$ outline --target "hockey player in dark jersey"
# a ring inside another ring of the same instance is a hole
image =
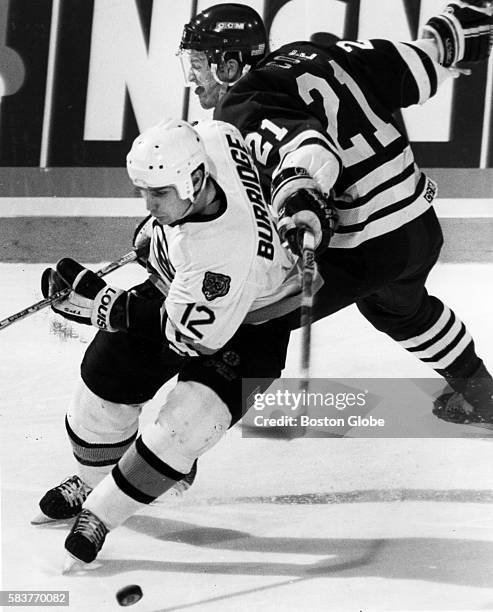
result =
[[[354,302],[367,320],[444,377],[452,388],[435,402],[434,414],[451,422],[493,423],[493,379],[475,350],[473,339],[460,319],[442,301],[426,292],[426,278],[437,260],[444,239],[433,206],[437,185],[417,167],[408,140],[393,117],[398,109],[427,102],[443,81],[467,71],[457,66],[459,61],[480,62],[488,59],[493,42],[493,8],[488,0],[455,1],[426,23],[421,39],[404,43],[387,40],[341,41],[329,47],[301,41],[288,44],[265,56],[268,39],[261,18],[252,8],[237,4],[217,4],[196,15],[184,28],[180,50],[185,76],[204,108],[215,108],[213,117],[236,125],[246,139],[261,175],[264,189],[279,217],[279,229],[294,252],[299,252],[302,232],[306,227],[316,235],[318,267],[326,283],[315,297],[314,314],[315,321]],[[297,327],[299,319],[293,315],[292,326]],[[339,221],[334,233],[334,215]]]

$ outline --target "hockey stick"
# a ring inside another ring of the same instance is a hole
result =
[[[302,252],[302,279],[300,317],[301,335],[301,348],[300,379],[299,388],[302,393],[308,391],[310,380],[311,354],[311,332],[313,297],[313,282],[315,271],[315,238],[313,233],[306,228],[303,233]],[[301,425],[301,417],[307,416],[307,408],[303,401],[302,407],[298,414],[296,426],[289,429],[289,439],[299,438],[304,436],[307,430],[306,426]]]
[[[50,297],[44,299],[0,321],[0,330],[4,329],[15,322],[23,319],[28,316],[37,312],[67,297],[72,289],[68,287],[57,292]],[[102,277],[127,264],[136,260],[139,255],[138,250],[132,250],[116,260],[110,263],[96,272],[97,276]]]
[[[315,270],[315,239],[313,233],[306,229],[303,235],[302,258],[302,297],[300,313],[300,319],[302,335],[301,342],[301,365],[300,369],[301,379],[300,385],[302,390],[307,390],[309,385],[311,358],[311,331],[313,296],[313,281]]]

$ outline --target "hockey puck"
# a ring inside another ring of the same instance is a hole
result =
[[[143,594],[141,587],[138,585],[127,585],[121,589],[116,593],[116,597],[119,605],[124,606],[128,606],[132,605],[136,603],[142,598]]]

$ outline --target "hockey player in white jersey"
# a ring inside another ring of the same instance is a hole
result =
[[[151,216],[143,229],[151,235],[149,259],[150,279],[165,299],[151,299],[109,285],[74,260],[64,259],[43,275],[44,293],[49,294],[64,284],[73,288],[70,297],[53,308],[67,319],[95,326],[109,339],[123,335],[159,343],[163,354],[155,361],[145,362],[150,376],[165,381],[178,372],[178,382],[165,401],[155,422],[145,427],[135,439],[141,403],[131,405],[105,401],[84,384],[67,415],[67,430],[87,481],[119,454],[117,463],[84,498],[81,510],[65,543],[70,567],[75,560],[91,562],[99,551],[108,532],[161,495],[190,472],[198,457],[217,443],[231,425],[242,417],[249,393],[242,378],[271,379],[281,376],[290,332],[285,314],[299,305],[300,284],[296,257],[283,248],[261,191],[257,170],[236,127],[212,120],[193,128],[184,121],[169,121],[147,130],[136,139],[127,158],[127,170],[135,186],[141,189]],[[99,363],[107,375],[125,385],[119,364]],[[95,461],[94,449],[101,460]],[[179,354],[178,363],[171,355]]]

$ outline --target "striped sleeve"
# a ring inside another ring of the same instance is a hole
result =
[[[436,94],[438,85],[437,70],[436,72],[435,64],[428,54],[421,49],[410,43],[397,43],[395,46],[400,55],[407,65],[411,76],[414,81],[418,98],[417,103],[422,104]]]
[[[370,40],[366,45],[353,49],[348,55],[347,59],[351,66],[353,74],[358,75],[371,84],[371,88],[377,95],[380,101],[392,112],[398,109],[417,104],[422,104],[436,93],[439,82],[438,65],[418,43],[406,42],[397,42],[381,39]]]
[[[434,63],[428,54],[417,46],[411,43],[395,42],[384,40],[376,40],[372,42],[377,53],[373,62],[374,68],[379,70],[380,75],[375,75],[377,83],[382,83],[380,97],[384,102],[388,101],[393,108],[403,108],[417,104],[422,104],[437,92],[437,74]],[[385,73],[384,79],[379,78]],[[367,61],[372,59],[367,55]]]

